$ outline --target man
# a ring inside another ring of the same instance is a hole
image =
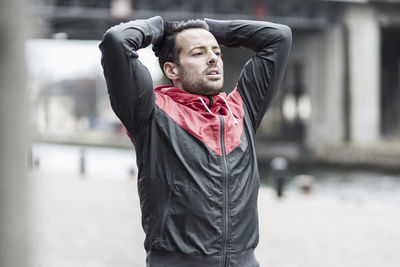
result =
[[[139,172],[138,177],[138,188],[142,213],[142,223],[146,236],[147,266],[155,267],[162,266],[213,266],[250,267],[259,266],[253,252],[258,242],[258,226],[257,203],[259,181],[254,142],[254,136],[263,116],[281,83],[291,43],[291,31],[287,26],[257,21],[221,21],[209,19],[175,23],[164,22],[160,16],[148,19],[133,21],[111,28],[105,35],[100,47],[103,54],[102,62],[113,109],[125,126],[136,149]],[[219,44],[229,47],[244,47],[256,53],[245,65],[234,90],[228,95],[221,93],[223,85],[223,63]],[[173,84],[153,89],[151,75],[138,59],[137,50],[152,43],[164,74]]]

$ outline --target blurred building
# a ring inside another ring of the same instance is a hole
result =
[[[123,21],[159,15],[168,20],[209,17],[219,19],[249,19],[266,20],[289,25],[293,32],[293,41],[292,50],[281,92],[263,123],[257,138],[270,146],[259,155],[285,154],[289,157],[299,157],[304,153],[304,149],[315,152],[321,157],[327,157],[335,149],[383,147],[393,149],[397,146],[387,144],[400,143],[400,99],[400,12],[400,0],[269,0],[126,0],[76,0],[72,1],[58,0],[36,0],[35,4],[37,36],[51,38],[61,33],[71,39],[88,39],[99,40],[109,27]],[[225,66],[229,66],[226,76],[226,91],[231,90],[235,85],[242,66],[251,54],[239,49],[225,49],[224,54]],[[400,155],[400,149],[395,150],[395,154]]]

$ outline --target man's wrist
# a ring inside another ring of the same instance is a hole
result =
[[[159,16],[155,16],[145,20],[145,21],[150,27],[152,34],[152,38],[151,42],[153,45],[158,43],[162,38],[164,34],[164,23],[163,19]]]
[[[223,45],[228,42],[228,34],[230,30],[230,21],[228,20],[218,20],[206,18],[204,20],[207,24],[209,26],[209,30],[214,36],[218,42],[219,43]]]

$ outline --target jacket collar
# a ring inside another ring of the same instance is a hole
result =
[[[173,85],[164,85],[166,86],[161,86],[154,89],[156,93],[170,97],[174,101],[184,105],[190,108],[200,111],[207,111],[200,99],[201,97],[208,107],[210,103],[209,97],[203,95],[195,94],[191,93],[179,88],[173,87]],[[211,111],[216,114],[225,114],[226,104],[223,99],[218,96],[222,96],[226,98],[226,93],[220,93],[212,97],[213,102],[212,104]]]

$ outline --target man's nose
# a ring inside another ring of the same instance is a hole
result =
[[[210,55],[208,60],[208,64],[216,64],[218,61],[218,57],[214,52],[210,52]]]

